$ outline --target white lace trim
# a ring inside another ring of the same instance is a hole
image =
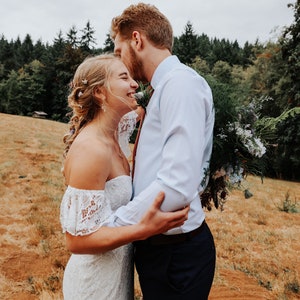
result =
[[[105,190],[88,190],[80,189],[68,186],[62,200],[60,210],[60,220],[63,233],[68,232],[73,235],[86,235],[96,231],[102,226],[106,226],[113,212],[121,206],[126,205],[131,198],[132,194],[132,186],[131,177],[127,175],[121,175],[106,182],[105,186]]]
[[[104,190],[83,190],[75,188],[68,186],[64,195],[62,201],[60,209],[60,219],[62,227],[63,233],[68,232],[74,236],[80,235],[80,236],[89,234],[96,231],[109,217],[111,214],[111,210],[110,205],[108,201],[104,195]]]
[[[131,155],[131,153],[129,145],[129,140],[136,126],[136,122],[138,114],[134,111],[131,111],[123,116],[119,123],[118,128],[118,138],[119,144],[123,152],[128,159],[130,155]]]

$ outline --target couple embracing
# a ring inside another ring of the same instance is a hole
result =
[[[206,81],[193,70],[183,64],[172,54],[173,34],[170,22],[155,6],[141,3],[127,7],[121,15],[113,19],[111,25],[111,36],[114,41],[114,54],[104,54],[86,59],[77,69],[71,85],[72,89],[68,99],[72,112],[70,131],[64,138],[65,146],[65,158],[63,171],[67,187],[61,203],[61,221],[67,247],[72,253],[65,270],[63,286],[64,299],[77,300],[90,299],[125,300],[134,299],[133,278],[133,259],[137,270],[144,300],[175,299],[191,300],[208,298],[214,275],[215,265],[215,250],[213,237],[206,222],[199,195],[205,189],[205,172],[208,168],[212,147],[214,119],[214,109],[211,91]],[[128,160],[126,144],[136,124],[141,118],[144,119],[136,152],[133,179]],[[137,81],[150,83],[154,91],[145,112],[137,103],[134,95],[138,87]]]

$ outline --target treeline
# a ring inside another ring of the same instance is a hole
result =
[[[300,42],[299,3],[290,6],[294,10],[295,22],[284,30],[276,42],[261,43],[257,41],[253,44],[247,42],[241,47],[237,41],[232,42],[224,39],[210,38],[205,34],[198,35],[194,31],[191,22],[187,23],[181,36],[175,37],[173,51],[184,63],[188,64],[207,79],[212,88],[216,110],[216,133],[224,124],[234,121],[237,116],[237,109],[246,108],[252,103],[257,103],[255,113],[260,117],[255,128],[263,137],[268,147],[268,161],[266,171],[268,176],[300,180],[300,115],[298,110],[300,102],[299,86],[300,82]],[[113,44],[108,35],[102,48],[96,48],[94,29],[88,21],[86,25],[81,31],[73,27],[64,35],[61,31],[54,39],[52,44],[33,41],[29,33],[22,41],[18,38],[8,41],[3,34],[0,40],[0,112],[12,114],[31,116],[34,111],[43,111],[47,113],[50,119],[65,122],[67,121],[66,115],[68,111],[66,99],[70,81],[77,67],[87,56],[113,51]]]

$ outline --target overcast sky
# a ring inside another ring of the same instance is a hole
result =
[[[286,7],[288,3],[295,3],[295,0],[148,0],[143,2],[153,4],[161,10],[169,19],[173,27],[175,36],[179,36],[184,32],[184,28],[188,21],[192,23],[195,33],[199,34],[206,33],[210,38],[227,39],[233,41],[237,40],[242,47],[246,41],[253,43],[258,39],[263,43],[269,40],[275,40],[280,34],[284,26],[288,26],[294,22],[294,9]],[[122,12],[128,5],[142,1],[128,0],[0,0],[0,36],[2,33],[7,40],[15,39],[19,36],[23,40],[26,34],[30,34],[35,43],[38,39],[51,44],[61,29],[64,36],[73,25],[79,30],[83,29],[89,20],[94,29],[98,47],[102,47],[109,29],[111,19]]]

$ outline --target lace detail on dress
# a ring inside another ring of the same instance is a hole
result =
[[[63,232],[68,232],[73,235],[86,235],[96,231],[101,226],[105,223],[116,209],[122,205],[127,204],[131,197],[132,193],[131,178],[126,175],[121,175],[107,182],[106,181],[105,190],[86,190],[74,188],[75,187],[68,186],[63,197],[60,210],[60,219]]]
[[[108,202],[104,196],[104,190],[94,190],[96,191],[88,190],[84,190],[78,189],[68,186],[63,198],[61,205],[60,215],[60,219],[62,226],[63,232],[68,232],[73,235],[84,235],[89,234],[97,230],[106,219],[111,215],[111,211],[110,206]]]
[[[131,152],[129,146],[129,140],[136,126],[137,114],[135,111],[131,111],[123,116],[120,121],[118,127],[118,138],[119,144],[123,152],[128,159],[131,154]]]

